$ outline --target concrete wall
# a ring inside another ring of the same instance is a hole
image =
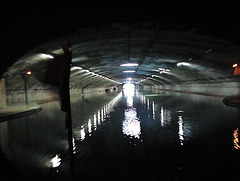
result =
[[[5,83],[5,79],[0,79],[0,108],[2,108],[6,107],[6,102],[7,104],[6,100],[7,102],[6,94]]]
[[[189,93],[201,94],[210,95],[221,96],[225,97],[226,96],[230,96],[239,94],[240,84],[239,82],[222,82],[220,83],[200,83],[184,84],[166,85],[162,85],[152,86],[152,90],[153,89],[157,89],[169,91],[173,91]],[[151,88],[151,87],[148,86],[143,88],[146,90],[147,90]]]
[[[50,90],[28,90],[28,101],[30,102],[34,101],[47,100],[57,100],[59,96],[58,90],[54,89]],[[16,91],[8,91],[7,94],[7,104],[21,103],[25,102],[25,91],[23,90],[20,90]]]
[[[31,102],[51,101],[58,100],[59,98],[59,90],[57,89],[50,89],[48,90],[28,90],[28,101]],[[25,102],[25,91],[23,90],[18,90],[16,91],[8,91],[7,94],[7,104],[10,104],[21,103]],[[80,89],[70,89],[70,92],[71,96],[75,96],[85,94],[87,94],[101,92],[105,91],[106,88],[85,88],[84,90]]]

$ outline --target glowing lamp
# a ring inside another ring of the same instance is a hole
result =
[[[31,75],[33,73],[31,71],[27,71],[26,73],[27,75]]]
[[[234,73],[232,74],[236,75],[240,75],[240,67],[236,62],[234,65],[233,63]]]
[[[234,68],[238,66],[238,64],[237,63],[233,64],[232,68],[233,67]]]

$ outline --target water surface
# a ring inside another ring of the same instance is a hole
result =
[[[75,176],[70,178],[67,135],[64,119],[64,113],[60,109],[58,101],[42,104],[43,110],[33,115],[0,123],[1,169],[6,171],[1,176],[16,177],[21,176],[21,178],[38,180],[42,179],[51,180],[67,179],[80,180],[184,180],[238,180],[240,154],[237,140],[240,127],[240,109],[225,106],[222,102],[221,98],[155,91],[155,92],[135,92],[127,92],[103,93],[96,95],[90,95],[72,99],[73,140],[75,168]]]

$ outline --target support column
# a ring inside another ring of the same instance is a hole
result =
[[[5,83],[5,79],[0,79],[0,109],[3,108],[5,108],[7,106],[6,93]]]

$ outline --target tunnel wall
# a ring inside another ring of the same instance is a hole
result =
[[[0,79],[0,108],[2,108],[6,107],[6,96],[5,83],[5,79]]]
[[[51,89],[47,90],[28,90],[28,98],[29,102],[33,102],[50,101],[58,100],[59,98],[59,90],[57,89]],[[7,94],[7,98],[4,99],[7,100],[7,104],[10,104],[21,103],[25,102],[25,91],[23,90],[19,90],[15,91],[8,91]],[[70,89],[70,92],[71,96],[80,96],[83,94],[88,94],[101,92],[105,91],[106,88],[85,88],[84,90],[79,88],[80,89]]]
[[[158,89],[168,91],[172,91],[188,93],[199,94],[207,95],[212,96],[219,96],[224,97],[228,96],[237,95],[240,88],[240,83],[238,82],[224,82],[222,83],[200,83],[184,84],[164,85],[148,86],[144,86],[144,88],[145,90],[150,89]]]

